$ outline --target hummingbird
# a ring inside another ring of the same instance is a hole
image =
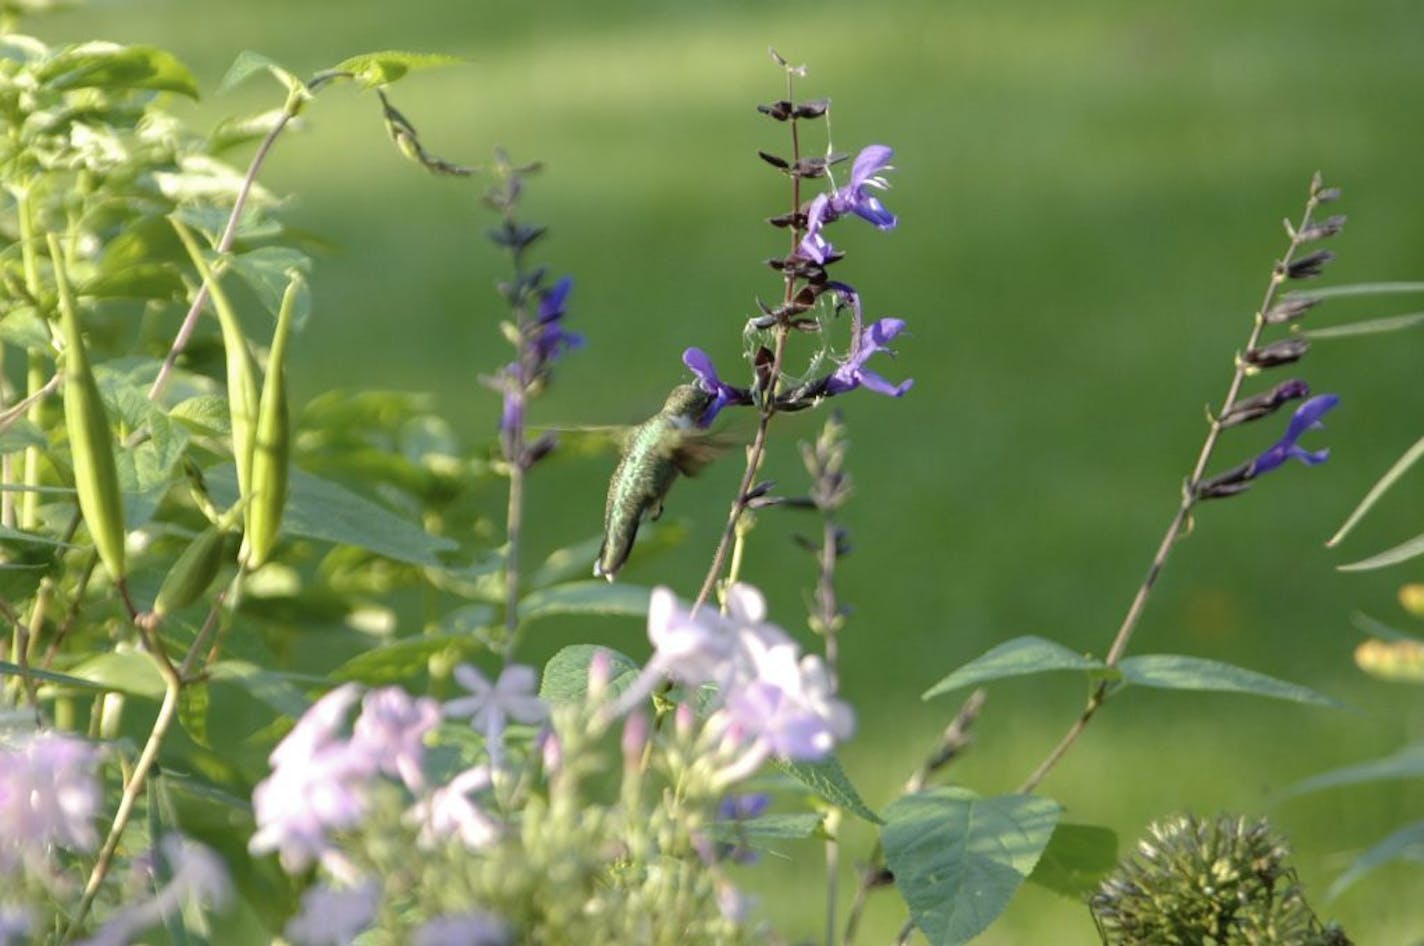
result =
[[[645,517],[654,520],[661,516],[665,499],[678,474],[695,475],[713,459],[720,448],[705,433],[697,429],[697,422],[713,402],[714,396],[695,384],[683,384],[673,389],[657,413],[628,432],[624,441],[622,455],[610,482],[606,503],[604,538],[593,567],[593,575],[612,581],[629,556],[640,524]]]

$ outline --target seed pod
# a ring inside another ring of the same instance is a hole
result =
[[[208,290],[220,323],[225,354],[232,442],[240,497],[245,500],[251,496],[250,481],[253,452],[253,432],[256,426],[259,404],[259,386],[256,364],[234,308],[204,256],[191,230],[176,217],[171,217],[171,222]]]
[[[153,612],[161,617],[192,604],[209,589],[223,562],[225,532],[215,524],[205,530],[183,551],[166,576],[154,601]]]
[[[261,393],[251,469],[251,498],[246,508],[246,532],[242,557],[247,568],[254,569],[264,564],[276,543],[285,506],[289,468],[290,428],[285,366],[286,348],[296,298],[303,285],[301,275],[293,272],[282,301],[269,357],[267,374]]]
[[[64,358],[64,409],[80,511],[102,561],[116,583],[125,577],[125,532],[124,513],[113,449],[114,445],[107,415],[85,351],[74,302],[64,267],[62,248],[53,234],[48,234],[48,244],[57,286],[61,328],[66,344]]]

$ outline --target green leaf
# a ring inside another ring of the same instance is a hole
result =
[[[119,653],[102,653],[86,660],[68,670],[71,675],[98,685],[104,688],[136,696],[157,699],[163,695],[165,688],[163,680],[153,660],[145,654],[133,652]]]
[[[550,703],[564,703],[581,701],[587,692],[589,667],[595,653],[602,651],[609,659],[609,695],[615,697],[625,691],[636,679],[640,671],[639,665],[631,657],[610,648],[588,644],[577,644],[563,647],[545,664],[539,691],[540,697]]]
[[[1312,689],[1229,664],[1194,657],[1174,655],[1147,655],[1126,658],[1118,665],[1127,683],[1152,688],[1175,690],[1232,692],[1342,709],[1343,704]]]
[[[253,51],[245,50],[238,55],[219,85],[217,94],[222,94],[231,90],[257,72],[267,71],[286,87],[291,93],[309,96],[306,85],[294,74],[267,57]]]
[[[208,686],[202,683],[187,686],[181,691],[178,709],[179,721],[185,731],[193,741],[202,746],[209,747],[208,730],[208,713],[210,704]]]
[[[58,672],[31,667],[27,671],[30,678],[38,681],[86,690],[101,692],[110,688],[102,684],[89,679]],[[22,671],[19,665],[6,661],[0,660],[0,675],[21,676]]]
[[[1326,543],[1327,547],[1334,547],[1342,540],[1364,515],[1405,472],[1424,455],[1424,438],[1421,438],[1400,457],[1372,487],[1336,533]]]
[[[581,614],[647,616],[651,591],[638,586],[598,581],[589,581],[554,586],[532,592],[519,603],[518,609],[520,620],[531,620],[557,614]]]
[[[49,440],[43,431],[25,417],[16,417],[0,430],[0,454],[5,454],[19,452],[30,446],[45,448],[49,447]]]
[[[181,297],[186,290],[178,270],[168,263],[145,262],[114,271],[103,269],[78,288],[78,294],[85,297],[105,299],[150,300],[170,300]]]
[[[1423,533],[1399,545],[1365,559],[1337,567],[1338,570],[1347,572],[1372,570],[1387,567],[1407,561],[1424,553],[1424,533]]]
[[[266,137],[283,118],[286,112],[282,109],[271,109],[254,115],[227,118],[220,121],[209,134],[207,142],[207,152],[218,155],[225,151]]]
[[[341,486],[293,467],[291,471],[287,507],[283,522],[284,534],[361,547],[391,559],[422,565],[439,565],[437,554],[457,546],[450,540],[429,535],[423,529]],[[204,473],[210,492],[220,506],[229,507],[237,500],[235,468],[225,465],[206,469]]]
[[[225,435],[230,433],[231,423],[227,400],[223,395],[199,395],[186,399],[171,408],[168,415],[171,420],[180,422],[183,426],[193,432],[210,435]]]
[[[922,699],[928,700],[952,691],[996,679],[1065,670],[1102,670],[1106,667],[1101,661],[1086,657],[1059,644],[1036,636],[1026,636],[1013,639],[997,646],[951,673],[923,694]]]
[[[1424,742],[1402,748],[1393,755],[1319,774],[1305,779],[1286,790],[1283,796],[1288,798],[1338,787],[1381,781],[1424,778]]]
[[[1102,879],[1116,866],[1118,858],[1118,837],[1109,829],[1098,826],[1063,823],[1057,826],[1048,845],[1028,878],[1030,882],[1080,902],[1086,899]]]
[[[196,99],[199,94],[193,76],[185,65],[169,52],[149,45],[124,46],[108,42],[94,41],[67,47],[50,58],[35,73],[39,81],[56,90],[84,88],[125,88],[175,92]]]
[[[230,258],[230,268],[252,287],[262,305],[275,317],[279,311],[293,271],[308,275],[311,268],[311,259],[304,253],[289,247],[267,245]],[[303,289],[296,299],[293,317],[299,328],[310,314],[311,302],[309,293]]]
[[[795,779],[824,801],[843,809],[870,823],[879,825],[885,822],[865,802],[845,772],[837,757],[830,756],[823,760],[814,762],[796,761],[779,758],[771,760],[776,768]]]
[[[417,53],[398,51],[383,51],[351,57],[337,64],[329,71],[349,73],[367,89],[395,82],[411,71],[458,64],[464,61],[457,57],[446,55]]]
[[[894,874],[897,887],[909,906],[913,921],[933,946],[955,946],[966,943],[985,929],[1002,913],[1025,878],[1029,876],[1050,840],[1062,808],[1050,799],[1029,795],[1005,795],[982,799],[962,788],[939,788],[895,800],[886,810],[881,836],[888,865]]]
[[[1411,824],[1399,829],[1372,847],[1362,855],[1332,885],[1326,896],[1332,899],[1338,896],[1357,881],[1376,868],[1390,862],[1401,860],[1424,864],[1424,821]]]
[[[1392,642],[1403,641],[1412,641],[1419,642],[1420,638],[1395,628],[1380,621],[1364,613],[1357,612],[1351,615],[1351,624],[1364,635],[1371,636]]]
[[[1300,334],[1313,341],[1386,333],[1408,329],[1424,323],[1424,312],[1415,312],[1392,316],[1358,321],[1340,325],[1308,330]]]
[[[765,842],[783,840],[802,840],[822,834],[824,816],[816,813],[779,813],[742,821],[717,821],[712,824],[710,834],[714,840],[727,843],[749,842],[753,847],[765,847]]]
[[[326,685],[330,682],[322,678],[312,681],[298,676],[270,671],[249,662],[236,660],[222,660],[212,666],[209,677],[212,682],[230,682],[240,687],[255,699],[283,715],[294,719],[300,717],[308,708],[311,702],[296,682],[314,682],[319,685]]]
[[[1340,285],[1314,290],[1295,291],[1287,293],[1284,298],[1288,300],[1304,298],[1319,300],[1330,298],[1378,295],[1424,293],[1424,282],[1381,282]]]
[[[331,671],[332,679],[338,681],[357,681],[370,685],[383,685],[407,680],[425,672],[430,658],[438,654],[449,653],[457,659],[464,659],[487,649],[485,642],[469,633],[447,633],[405,638],[359,654]]]

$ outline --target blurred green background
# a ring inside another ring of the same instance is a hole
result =
[[[850,426],[857,495],[846,514],[856,549],[839,576],[843,599],[856,608],[843,645],[843,687],[862,719],[846,765],[874,805],[888,802],[956,706],[917,698],[946,672],[1008,637],[1032,633],[1103,654],[1165,526],[1204,431],[1202,405],[1220,400],[1272,263],[1316,169],[1344,188],[1349,223],[1325,282],[1424,278],[1424,10],[1416,0],[1204,2],[1025,0],[737,3],[545,0],[384,4],[351,0],[140,0],[87,7],[31,25],[47,41],[103,38],[168,46],[213,90],[236,53],[250,47],[306,74],[358,52],[397,47],[462,55],[470,64],[406,79],[394,96],[434,152],[465,164],[485,160],[495,144],[548,164],[526,201],[529,215],[553,228],[541,257],[576,277],[570,326],[588,336],[535,411],[536,423],[629,423],[652,411],[684,373],[678,355],[691,344],[734,366],[744,322],[780,284],[758,261],[783,249],[761,218],[785,209],[785,185],[753,152],[785,150],[784,130],[752,109],[782,93],[767,45],[811,66],[805,97],[831,96],[836,148],[894,145],[893,234],[847,223],[833,234],[872,317],[895,314],[910,324],[884,374],[917,382],[902,402],[864,393],[838,400]],[[1201,509],[1195,533],[1178,547],[1131,649],[1225,660],[1322,689],[1360,709],[1349,714],[1227,696],[1132,692],[1111,704],[1041,790],[1065,803],[1069,820],[1112,826],[1129,844],[1149,819],[1179,810],[1269,812],[1294,843],[1300,871],[1318,903],[1361,943],[1411,943],[1424,939],[1423,866],[1394,865],[1326,904],[1324,889],[1363,848],[1424,811],[1424,785],[1386,784],[1278,803],[1281,789],[1312,773],[1387,753],[1424,730],[1419,692],[1367,680],[1351,666],[1354,611],[1404,623],[1393,593],[1419,566],[1346,576],[1335,567],[1418,534],[1424,515],[1416,474],[1337,552],[1321,545],[1372,482],[1421,431],[1420,333],[1318,344],[1299,374],[1344,401],[1312,443],[1333,448],[1329,465],[1285,468],[1242,497]],[[264,182],[293,196],[288,219],[333,241],[313,280],[317,311],[297,349],[293,377],[306,397],[337,386],[434,390],[452,422],[472,437],[491,433],[499,405],[475,380],[507,359],[492,285],[503,264],[481,236],[480,182],[427,178],[386,143],[374,98],[336,88],[307,111],[307,133],[281,141]],[[1010,791],[1053,744],[1081,706],[1081,681],[1043,678],[993,686],[974,749],[952,774],[980,792]],[[694,594],[740,470],[736,451],[698,480],[679,485],[668,509],[690,532],[676,552],[630,565],[625,579]],[[530,488],[532,558],[598,531],[610,458],[580,457],[539,468]],[[745,575],[766,589],[779,622],[799,628],[812,565],[787,539],[810,522],[767,512],[753,537]],[[983,944],[1094,942],[1086,909],[1027,887]],[[821,870],[810,849],[797,864],[764,864],[753,882],[781,928],[804,939],[815,935]],[[591,637],[641,656],[647,645],[636,621],[557,625],[528,656]],[[778,420],[768,473],[793,493],[803,481],[793,442],[814,435],[820,416]],[[278,87],[257,82],[194,107],[198,122],[281,103]],[[1225,436],[1214,470],[1247,459],[1280,434],[1280,418]],[[1407,309],[1395,304],[1328,303],[1310,315],[1315,326]],[[878,895],[863,942],[887,942],[903,916],[890,893]],[[869,836],[852,830],[845,859],[858,858]]]

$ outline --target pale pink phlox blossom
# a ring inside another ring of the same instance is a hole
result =
[[[232,886],[226,867],[216,852],[202,844],[184,839],[180,834],[168,834],[158,844],[170,871],[170,879],[151,898],[125,907],[112,915],[94,936],[80,942],[77,946],[127,946],[138,932],[157,926],[166,918],[177,915],[190,902],[221,910],[228,904],[232,895]]]
[[[96,771],[100,760],[100,751],[87,741],[59,732],[43,732],[25,738],[16,746],[0,751],[0,873],[6,872],[17,863],[42,861],[53,846],[89,851],[98,843],[94,823],[103,797]]]
[[[390,686],[368,692],[362,700],[362,710],[353,727],[353,751],[366,751],[375,761],[380,771],[399,778],[414,793],[424,789],[424,738],[439,722],[441,714],[439,703],[430,697],[414,698],[399,687]]]
[[[380,769],[380,756],[369,746],[344,738],[345,718],[362,691],[356,684],[346,684],[328,693],[312,706],[271,753],[272,774],[257,786],[253,794],[257,830],[248,846],[253,855],[277,851],[285,871],[298,873],[333,849],[327,833],[355,825],[366,811],[368,788]]]
[[[415,932],[412,942],[414,946],[505,946],[513,939],[508,925],[492,914],[477,911],[438,917],[425,923]]]
[[[409,809],[406,821],[420,826],[419,843],[427,847],[437,845],[454,834],[472,851],[488,846],[500,837],[501,825],[468,796],[472,793],[482,791],[492,786],[492,773],[489,765],[478,765],[456,775],[449,784],[436,789]]]
[[[442,710],[447,718],[469,717],[472,728],[484,735],[491,760],[497,767],[502,760],[503,734],[509,721],[532,724],[543,721],[548,716],[548,706],[537,696],[538,674],[532,667],[515,664],[507,665],[493,683],[473,665],[461,664],[452,671],[455,679],[471,695],[444,702]]]
[[[304,946],[350,946],[360,934],[370,927],[376,917],[381,893],[381,886],[378,880],[371,878],[348,887],[336,887],[325,884],[314,885],[303,894],[301,911],[285,926],[284,937]]]

